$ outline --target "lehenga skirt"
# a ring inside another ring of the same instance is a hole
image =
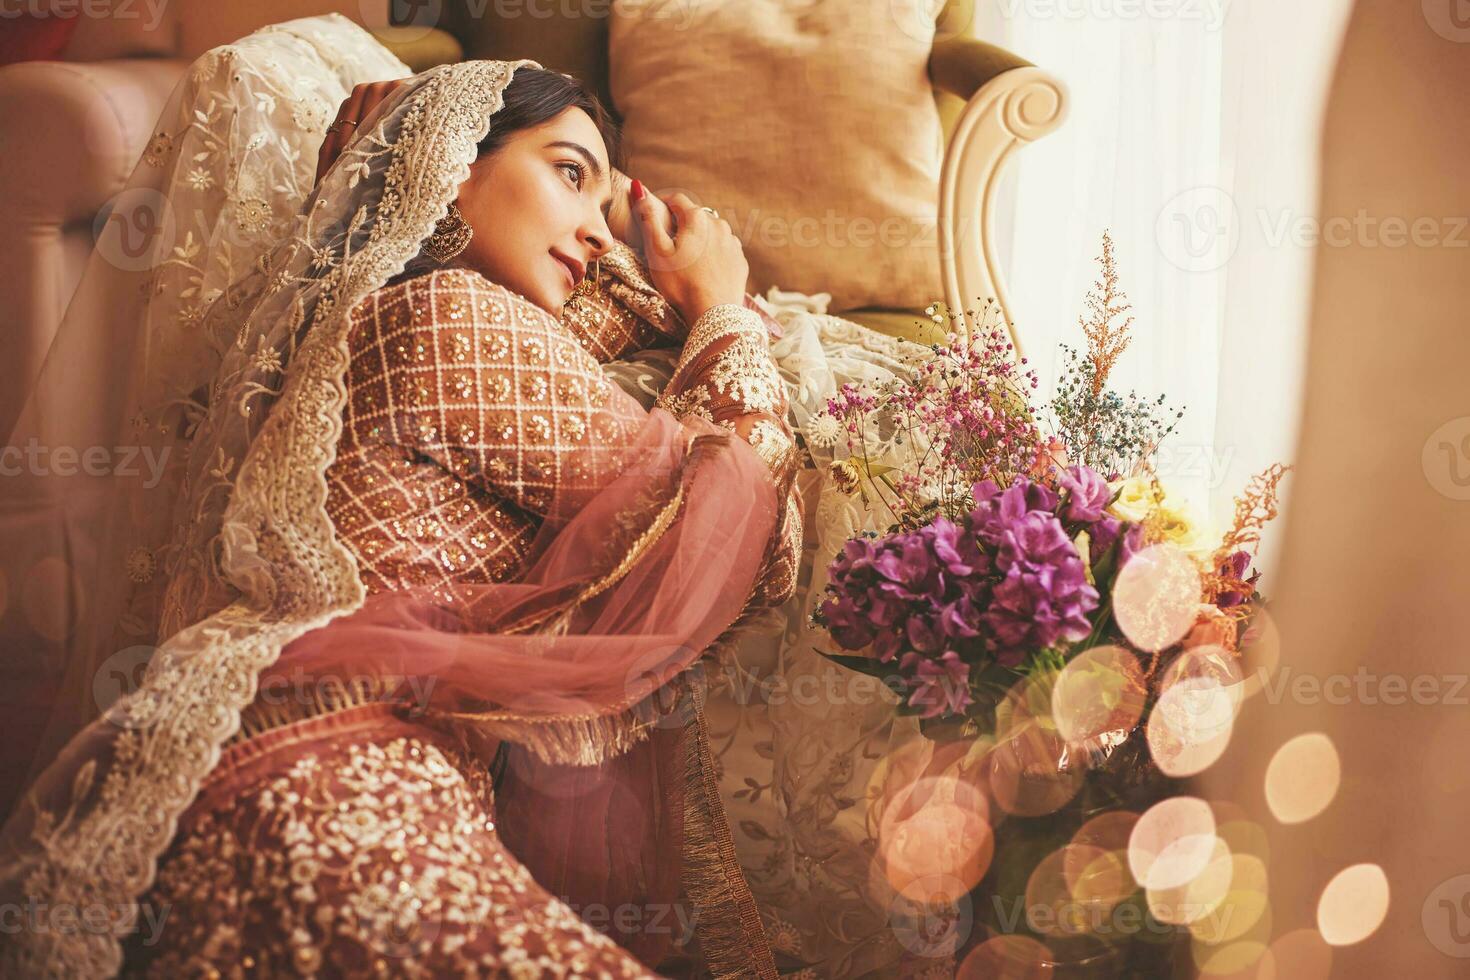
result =
[[[625,948],[590,926],[567,904],[545,890],[509,851],[497,830],[493,782],[485,764],[445,734],[398,716],[389,704],[369,704],[277,727],[229,747],[179,824],[125,950],[124,976],[372,976],[651,977],[656,975]]]

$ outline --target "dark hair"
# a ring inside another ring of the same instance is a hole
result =
[[[610,164],[622,170],[621,137],[618,127],[597,96],[579,79],[550,70],[522,67],[516,70],[511,82],[504,91],[504,106],[493,118],[490,132],[477,146],[477,156],[482,157],[496,151],[516,132],[543,124],[569,108],[580,108],[589,116],[597,127],[607,147]]]

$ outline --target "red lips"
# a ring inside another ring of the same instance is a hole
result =
[[[551,254],[568,268],[572,275],[573,281],[573,285],[581,281],[585,273],[585,265],[570,257],[553,250]]]

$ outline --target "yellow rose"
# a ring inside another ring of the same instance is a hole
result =
[[[1192,504],[1161,481],[1157,489],[1153,480],[1145,477],[1131,477],[1109,485],[1119,494],[1109,509],[1109,513],[1123,521],[1141,523],[1152,514],[1162,531],[1162,540],[1179,548],[1197,560],[1207,562],[1219,544],[1219,535]],[[1162,489],[1162,500],[1157,493]]]
[[[1177,547],[1198,561],[1207,563],[1219,544],[1219,537],[1193,506],[1181,500],[1172,500],[1166,494],[1166,502],[1157,509],[1157,516],[1162,532],[1162,540]]]
[[[1109,485],[1118,494],[1108,509],[1109,513],[1121,520],[1132,523],[1141,523],[1158,504],[1152,481],[1143,477],[1131,477]]]

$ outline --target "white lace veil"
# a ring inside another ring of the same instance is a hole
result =
[[[15,909],[75,909],[87,925],[69,930],[26,927],[8,937],[0,971],[7,975],[98,976],[117,971],[120,934],[129,928],[163,849],[255,692],[257,675],[290,640],[360,606],[365,595],[352,556],[337,540],[324,508],[326,476],[340,429],[348,310],[405,268],[458,192],[515,70],[535,62],[467,62],[433,69],[397,90],[369,129],[359,134],[315,191],[310,192],[316,149],[333,110],[355,83],[406,75],[406,68],[349,21],[332,16],[282,25],[206,55],[190,69],[98,246],[85,282],[11,442],[86,451],[90,448],[141,447],[162,471],[95,466],[73,477],[50,471],[28,473],[18,495],[32,517],[8,529],[50,527],[69,544],[86,607],[68,644],[74,691],[93,693],[104,715],[70,741],[13,814],[0,839],[0,901]],[[85,701],[69,705],[74,720],[89,713]]]

